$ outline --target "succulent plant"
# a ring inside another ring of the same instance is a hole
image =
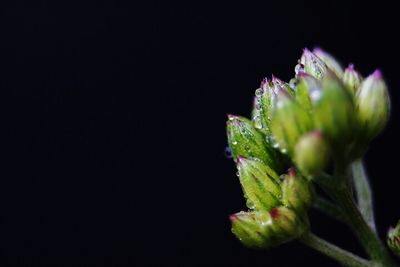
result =
[[[245,246],[259,249],[268,248],[296,239],[348,266],[395,266],[387,251],[377,236],[373,217],[371,189],[361,160],[371,142],[386,126],[390,112],[390,101],[386,84],[380,71],[377,70],[365,78],[350,64],[346,69],[330,54],[319,48],[312,51],[305,48],[295,68],[294,78],[287,83],[275,77],[263,79],[259,88],[255,90],[252,115],[251,120],[240,116],[228,115],[227,127],[228,143],[238,170],[238,175],[249,211],[242,211],[230,216],[232,231]],[[311,233],[313,221],[308,219],[308,211],[311,205],[343,221],[349,225],[364,247],[370,259],[363,259],[349,252],[343,250]],[[389,232],[388,243],[392,250],[398,253],[398,227]],[[314,184],[322,188],[333,201],[326,200],[315,194]],[[353,196],[353,189],[356,193],[358,206]],[[333,166],[333,173],[329,173]]]

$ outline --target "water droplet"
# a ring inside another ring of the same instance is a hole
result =
[[[321,97],[321,91],[319,90],[313,90],[310,95],[311,99],[314,101],[318,101]]]
[[[254,127],[258,129],[262,129],[262,125],[261,120],[259,115],[255,115],[253,119]]]
[[[260,88],[256,90],[255,93],[256,96],[259,97],[263,94],[263,89]]]
[[[261,104],[260,103],[256,103],[255,107],[257,111],[258,110],[261,110]]]
[[[295,73],[298,74],[299,72],[303,72],[304,70],[302,65],[301,64],[297,64],[295,67]]]
[[[287,149],[286,148],[282,148],[281,151],[284,155],[285,154],[287,153]]]
[[[233,146],[234,145],[237,145],[238,142],[236,141],[232,141]]]
[[[273,146],[275,148],[279,148],[279,144],[278,143],[274,143]]]
[[[236,172],[236,176],[239,177],[240,177],[239,172]]]
[[[255,207],[254,203],[250,200],[248,199],[246,195],[243,196],[246,198],[246,206],[250,209],[255,209]]]
[[[284,181],[286,177],[286,174],[282,174],[284,175],[280,175],[279,178],[281,181]]]
[[[272,224],[272,220],[270,217],[270,219],[265,221],[261,221],[260,225],[261,224],[263,226],[271,225]]]
[[[233,157],[232,152],[229,146],[227,146],[224,151],[225,156],[230,159]]]

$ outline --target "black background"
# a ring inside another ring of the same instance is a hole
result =
[[[366,159],[375,192],[377,220],[381,236],[400,217],[397,164],[400,78],[398,74],[399,46],[399,16],[394,3],[337,1],[304,2],[300,1],[264,1],[257,3],[248,1],[178,2],[149,1],[139,4],[114,1],[83,1],[79,3],[52,1],[13,1],[0,8],[0,44],[1,130],[4,134],[0,149],[4,159],[1,165],[0,194],[0,266],[291,266],[295,265],[322,266],[338,266],[334,262],[295,242],[267,251],[254,251],[243,248],[230,232],[228,215],[245,208],[244,201],[233,163],[224,156],[226,113],[249,115],[253,93],[263,77],[273,74],[287,81],[293,74],[295,65],[304,47],[320,46],[334,54],[345,64],[352,62],[365,75],[380,67],[388,82],[392,99],[392,117],[387,130],[374,141]],[[311,212],[312,226],[315,232],[352,251],[363,254],[356,241],[345,227],[315,212]]]

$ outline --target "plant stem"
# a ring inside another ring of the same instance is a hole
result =
[[[352,165],[352,173],[354,185],[357,197],[357,201],[360,211],[372,229],[376,232],[376,228],[374,220],[373,201],[372,196],[372,192],[364,166],[364,165],[361,159],[356,161]]]
[[[345,213],[349,225],[373,261],[380,263],[384,266],[395,266],[386,249],[378,237],[365,220],[354,201],[351,190],[350,181],[348,176],[347,168],[340,168],[340,164],[335,171],[335,178],[337,179],[338,183],[332,193],[336,201]]]
[[[329,201],[321,197],[317,196],[314,201],[313,206],[316,209],[332,217],[341,222],[345,222],[345,219],[340,209],[336,205]]]
[[[360,257],[342,249],[328,242],[309,232],[302,236],[300,240],[305,244],[310,247],[320,252],[325,255],[334,259],[342,264],[346,266],[353,267],[368,267],[372,266],[368,261]]]

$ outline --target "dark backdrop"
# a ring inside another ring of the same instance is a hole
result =
[[[375,192],[377,219],[381,236],[400,216],[397,167],[398,129],[400,98],[398,35],[399,16],[394,3],[354,3],[350,1],[264,1],[258,3],[247,1],[183,2],[150,1],[140,4],[126,4],[116,1],[83,1],[79,3],[52,1],[13,1],[0,7],[0,44],[1,130],[4,134],[1,140],[0,219],[0,266],[283,266],[338,266],[333,262],[295,242],[267,251],[254,251],[243,248],[230,232],[228,215],[245,208],[233,163],[224,156],[226,113],[249,115],[253,93],[263,77],[273,73],[286,81],[293,75],[296,62],[304,47],[320,46],[334,54],[345,64],[352,62],[365,76],[379,66],[389,83],[393,107],[389,128],[373,143],[366,160]],[[346,228],[312,211],[312,225],[316,232],[357,253],[363,253]]]

